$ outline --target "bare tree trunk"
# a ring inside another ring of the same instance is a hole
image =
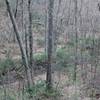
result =
[[[77,0],[74,0],[75,4],[75,45],[76,43],[75,48],[75,61],[74,74],[74,81],[76,81],[76,73],[77,67],[77,63],[78,57],[77,59],[78,46],[78,39],[77,26]]]
[[[18,0],[16,0],[16,6],[14,16],[16,19],[18,8]]]
[[[73,79],[75,87],[75,94],[74,92],[75,97],[74,100],[77,100],[77,90],[76,85],[77,75],[77,71],[78,57],[78,29],[77,31],[78,27],[77,23],[78,25],[77,20],[78,22],[77,14],[78,6],[77,8],[78,1],[76,0],[74,0],[75,8],[75,61],[74,74],[74,79]]]
[[[46,53],[45,59],[46,61],[47,51],[47,45],[48,47],[47,40],[47,0],[45,0],[45,55]]]
[[[18,5],[18,0],[16,0],[16,6],[14,14],[15,19],[17,17]],[[17,35],[13,34],[13,38],[14,44],[16,41],[16,36]]]
[[[24,25],[25,29],[25,47],[27,58],[29,58],[29,54],[27,53],[29,53],[28,46],[28,34],[26,29],[26,25]]]
[[[28,83],[29,88],[33,85],[32,81],[31,72],[29,66],[28,61],[25,50],[23,46],[22,40],[21,40],[20,36],[17,25],[16,24],[14,17],[12,13],[11,8],[9,4],[9,1],[7,0],[5,0],[7,6],[7,10],[9,14],[11,20],[14,30],[14,31],[16,35],[17,40],[19,44],[20,49],[22,56],[23,63],[25,67],[26,71],[26,72]]]
[[[33,41],[32,28],[32,22],[31,9],[31,0],[28,0],[28,7],[29,19],[29,41],[30,53],[30,67],[34,66],[33,65],[33,62],[32,64],[33,60]]]
[[[52,41],[53,42],[52,38],[53,32],[53,6],[54,0],[49,0],[48,11],[48,44],[47,53],[48,51],[47,58],[48,62],[47,69],[47,74],[46,78],[47,82],[47,89],[50,89],[52,86],[52,80],[51,69],[52,65],[51,67],[52,63],[52,43],[53,45]]]
[[[22,0],[21,3],[21,9],[22,15],[21,13],[22,25],[22,41],[24,41],[24,36],[25,38],[24,34],[25,36],[24,31],[24,1]]]
[[[31,4],[32,0],[28,0],[28,6],[29,20],[29,51],[30,49],[29,53],[29,57],[30,57],[29,61],[29,65],[31,69],[31,74],[33,77],[33,40],[32,27],[32,16],[31,9],[32,11],[31,6]]]

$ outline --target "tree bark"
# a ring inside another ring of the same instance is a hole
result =
[[[14,14],[15,20],[17,16],[18,6],[18,0],[16,0],[16,6]],[[13,35],[13,41],[15,44],[16,41],[16,37],[14,33]]]
[[[76,76],[77,72],[76,74],[77,66],[77,61],[78,63],[77,59],[78,60],[77,56],[78,50],[78,37],[77,24],[77,0],[74,0],[75,6],[75,61],[74,74],[74,81],[76,81]]]
[[[31,76],[35,75],[34,74],[34,71],[33,73],[34,69],[33,66],[34,68],[33,63],[33,40],[32,27],[32,14],[31,9],[32,11],[31,6],[31,4],[32,0],[28,0],[28,6],[29,20],[29,51],[30,49],[29,54],[29,58],[30,56],[29,60],[29,64],[31,71]]]
[[[50,89],[52,86],[52,80],[51,69],[52,65],[51,67],[52,63],[52,46],[53,48],[52,43],[53,45],[52,41],[53,42],[52,38],[53,34],[53,8],[54,0],[49,0],[48,9],[48,44],[47,53],[48,51],[47,58],[48,62],[47,69],[47,75],[46,80],[47,78],[46,82],[47,80],[47,89]]]
[[[32,20],[31,7],[31,0],[28,0],[28,7],[29,19],[29,42],[30,54],[30,66],[32,69],[33,65],[33,40],[32,27]]]

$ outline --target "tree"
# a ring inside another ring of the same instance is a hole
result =
[[[75,45],[76,43],[75,48],[75,61],[74,74],[74,81],[76,81],[76,76],[77,64],[77,60],[78,60],[77,56],[78,48],[78,37],[77,24],[77,0],[74,0],[75,6]]]
[[[31,76],[33,72],[33,40],[32,27],[32,17],[31,8],[31,4],[32,0],[28,0],[28,6],[29,20],[29,50],[30,48],[29,57],[30,57],[29,61],[29,65],[31,69]]]
[[[47,54],[47,62],[48,60],[47,69],[47,75],[46,79],[47,83],[47,89],[50,89],[52,86],[52,77],[51,73],[52,61],[52,49],[53,45],[52,47],[53,37],[52,39],[53,33],[53,10],[54,0],[49,0],[48,9],[48,41]]]
[[[15,19],[11,10],[11,8],[9,4],[9,1],[7,0],[5,0],[5,2],[7,6],[7,10],[8,12],[13,26],[16,37],[19,44],[20,49],[22,57],[22,60],[25,67],[27,77],[28,83],[29,88],[31,88],[33,84],[31,75],[31,71],[29,66],[28,59],[26,55],[25,49],[24,49],[22,41],[20,37],[19,31],[16,23]]]

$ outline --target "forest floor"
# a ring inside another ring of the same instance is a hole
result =
[[[53,81],[55,88],[57,86],[58,90],[60,91],[61,95],[58,100],[91,100],[90,98],[83,96],[81,96],[82,91],[80,91],[80,85],[70,85],[67,83],[69,80],[69,79],[66,73],[56,71],[52,74],[53,76]],[[22,89],[23,83],[20,83],[20,81],[16,80],[13,82],[5,85],[8,87],[13,90],[17,92],[18,91],[21,89]],[[35,83],[38,83],[36,82],[42,80],[42,81],[46,79],[46,73],[42,73],[44,74],[36,75],[34,78]],[[48,100],[50,99],[45,99]],[[56,85],[58,84],[58,86]],[[76,96],[76,99],[75,98]]]
[[[71,81],[68,75],[68,73],[61,71],[56,71],[52,74],[53,78],[53,82],[54,86],[56,86],[59,90],[59,92],[60,90],[62,95],[60,99],[61,100],[75,100],[74,98],[77,97],[76,100],[86,100],[90,100],[90,98],[83,96],[81,96],[81,92],[80,88],[81,90],[81,85],[78,84],[74,85],[69,83],[72,83],[72,78]],[[16,60],[21,59],[19,48],[17,44],[5,44],[7,45],[1,44],[0,47],[0,58],[1,60],[6,58],[8,54],[12,59]],[[11,83],[10,84],[10,88],[12,88],[17,91],[19,90],[19,81],[17,80],[15,80],[14,79],[12,76],[13,76],[12,74],[7,77],[10,77],[10,81]],[[45,80],[46,78],[46,73],[44,72],[40,74],[34,76],[34,79],[35,83],[40,80]],[[12,80],[14,80],[15,81],[11,82]]]

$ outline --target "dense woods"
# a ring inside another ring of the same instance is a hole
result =
[[[98,0],[0,0],[0,100],[99,100],[100,98],[100,1]]]

